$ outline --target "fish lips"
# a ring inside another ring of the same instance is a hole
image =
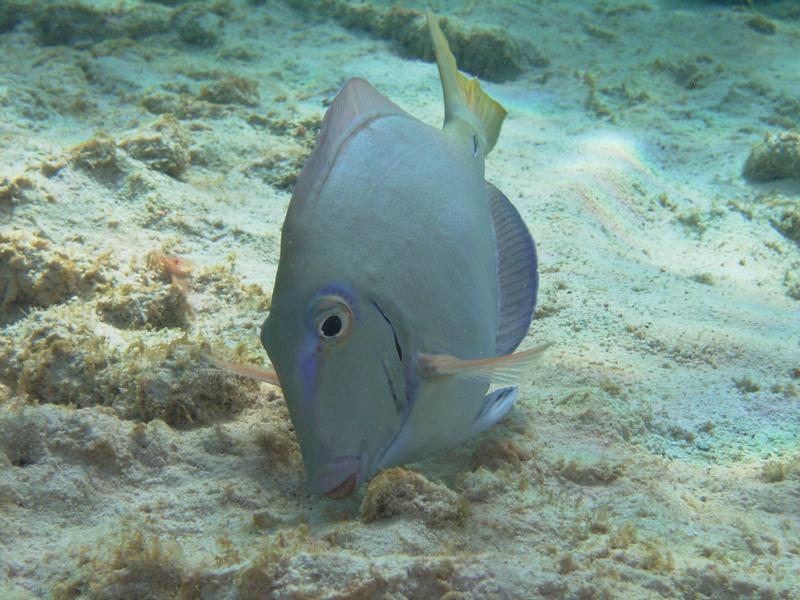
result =
[[[342,499],[352,494],[364,480],[363,461],[360,456],[350,455],[343,455],[335,458],[322,467],[320,475],[314,478],[312,486],[317,492],[334,499]]]

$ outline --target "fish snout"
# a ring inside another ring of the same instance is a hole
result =
[[[325,493],[325,495],[333,499],[341,499],[350,495],[357,488],[357,475],[354,473],[349,476],[343,483],[331,490]]]
[[[361,457],[352,455],[343,455],[335,458],[320,467],[317,471],[317,475],[312,478],[311,485],[315,492],[322,494],[335,499],[341,499],[353,493],[364,480],[363,463]]]

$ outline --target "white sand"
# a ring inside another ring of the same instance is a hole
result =
[[[157,418],[145,424],[75,396],[53,370],[60,406],[47,397],[17,397],[16,368],[39,322],[69,339],[102,339],[113,349],[180,339],[181,330],[121,328],[95,313],[110,291],[88,292],[41,307],[4,305],[0,357],[0,581],[1,597],[408,598],[654,598],[800,598],[800,317],[788,287],[800,269],[800,248],[770,223],[800,203],[799,180],[752,185],[739,174],[753,142],[800,120],[800,19],[776,18],[776,34],[759,33],[747,25],[754,12],[682,1],[580,3],[438,2],[433,8],[464,23],[506,27],[511,37],[536,48],[551,61],[516,80],[485,86],[510,110],[499,143],[487,162],[487,176],[516,203],[538,243],[541,277],[538,316],[523,347],[553,342],[546,359],[521,390],[519,403],[501,425],[462,448],[413,466],[424,492],[393,518],[363,523],[358,510],[366,490],[340,502],[309,495],[280,396],[269,386],[243,388],[247,405],[199,427],[172,428]],[[0,37],[0,142],[1,232],[36,231],[80,262],[100,262],[113,287],[142,284],[143,257],[155,249],[189,258],[196,273],[232,263],[226,279],[194,278],[187,297],[197,313],[188,330],[259,361],[258,329],[266,312],[247,300],[246,283],[272,290],[281,225],[291,186],[273,185],[312,141],[296,127],[314,128],[330,95],[350,76],[362,76],[412,114],[433,125],[442,122],[441,94],[434,65],[397,56],[393,45],[321,18],[309,18],[279,3],[230,2],[218,43],[206,49],[186,46],[170,30],[132,42],[109,40],[68,47],[38,45],[30,17]],[[141,136],[160,117],[142,107],[159,94],[186,98],[172,107],[188,140],[189,165],[178,180],[117,149],[111,179],[80,167],[75,146],[103,135],[119,143]],[[259,82],[254,105],[203,103],[201,89],[231,74]],[[689,90],[679,81],[692,64],[701,87]],[[163,21],[173,9],[144,5]],[[94,6],[136,7],[132,2],[94,2]],[[468,514],[450,511],[452,502],[466,502]],[[21,193],[7,190],[22,177]]]

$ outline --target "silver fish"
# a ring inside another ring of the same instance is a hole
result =
[[[496,142],[506,111],[459,71],[434,15],[426,13],[444,93],[445,121],[442,131],[416,120],[361,79],[347,80],[327,111],[317,143],[297,182],[282,230],[280,260],[269,314],[260,337],[275,369],[300,444],[309,485],[316,492],[339,498],[350,494],[381,469],[421,459],[451,447],[490,427],[505,415],[517,397],[515,384],[544,347],[512,354],[527,333],[532,318],[538,285],[536,245],[515,208],[497,188],[484,180],[484,159]],[[265,373],[260,377],[275,383],[275,374]],[[488,393],[491,384],[508,384]]]

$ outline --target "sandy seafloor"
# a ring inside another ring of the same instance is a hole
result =
[[[361,76],[412,114],[438,127],[443,111],[437,71],[378,27],[348,28],[382,16],[388,4],[377,2],[360,11],[327,1],[328,16],[312,15],[304,2],[0,2],[0,283],[3,298],[0,351],[0,598],[800,598],[800,167],[794,178],[757,182],[742,177],[743,164],[764,133],[797,132],[800,122],[800,9],[795,2],[753,3],[608,0],[604,2],[434,1],[433,7],[461,31],[503,28],[523,73],[484,85],[510,111],[497,146],[487,160],[486,175],[515,202],[538,243],[541,283],[537,315],[522,348],[550,341],[554,345],[522,386],[519,403],[501,424],[463,447],[386,475],[343,502],[312,496],[305,487],[299,455],[279,390],[223,374],[199,360],[201,344],[242,363],[265,364],[257,333],[267,311],[278,258],[280,228],[293,182],[315,138],[326,103],[348,76]],[[162,254],[191,261],[165,269]],[[398,263],[414,265],[413,243]]]

